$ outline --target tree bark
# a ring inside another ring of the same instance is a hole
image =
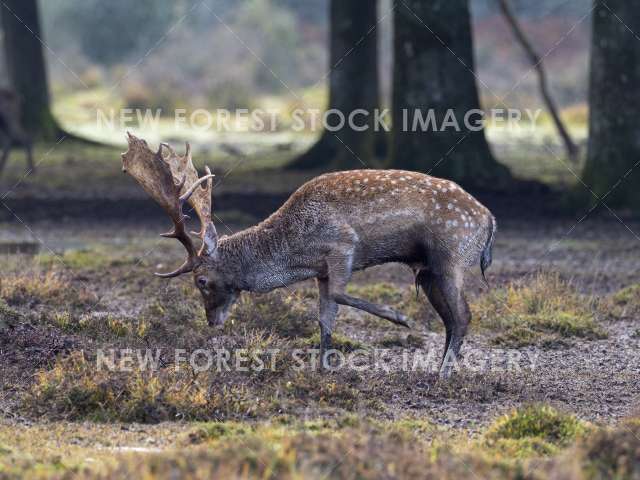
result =
[[[360,168],[374,164],[376,151],[384,147],[384,137],[374,129],[374,111],[379,105],[378,53],[377,38],[377,0],[330,0],[330,10],[329,111],[334,110],[342,112],[347,121],[346,125],[337,131],[325,130],[318,141],[305,153],[299,157],[289,166],[293,169],[337,169]],[[364,132],[349,128],[348,116],[358,110],[365,110],[368,115],[359,114],[353,117],[358,127],[368,127]],[[331,115],[328,122],[334,126],[338,125],[338,116]]]
[[[640,208],[640,167],[637,163],[640,159],[640,123],[637,118],[640,107],[640,43],[633,32],[640,32],[640,11],[634,3],[623,0],[608,0],[606,5],[597,1],[593,16],[590,86],[589,100],[590,108],[588,155],[583,175],[584,181],[597,196],[605,199],[608,205]]]
[[[36,0],[5,0],[0,7],[0,13],[4,35],[5,54],[9,79],[12,87],[21,99],[22,123],[25,129],[32,138],[47,140],[56,140],[60,130],[51,112],[46,67],[43,51],[42,38],[40,27],[38,7]]]
[[[479,109],[479,98],[474,72],[470,12],[467,0],[402,0],[395,12],[393,103],[393,128],[390,163],[394,167],[421,171],[451,179],[466,185],[499,187],[510,178],[508,169],[494,160],[482,129],[476,128],[482,115]],[[433,115],[431,123],[425,127],[418,122],[418,114],[428,121],[429,109]],[[465,114],[468,118],[469,129],[465,124]]]

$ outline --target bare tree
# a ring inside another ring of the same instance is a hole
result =
[[[539,88],[544,102],[552,117],[555,126],[564,144],[568,158],[575,163],[579,152],[578,148],[572,139],[559,114],[556,106],[549,89],[546,72],[543,65],[543,60],[534,48],[521,27],[514,13],[508,0],[498,0],[501,11],[505,19],[511,28],[516,39],[520,44],[530,61],[538,76]]]

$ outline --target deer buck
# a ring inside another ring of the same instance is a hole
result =
[[[189,144],[185,156],[178,156],[170,146],[162,143],[156,153],[150,150],[146,142],[128,133],[128,151],[122,155],[123,167],[166,212],[173,221],[173,231],[163,235],[180,241],[187,251],[187,261],[173,273],[155,274],[168,279],[192,271],[195,283],[202,295],[209,325],[221,326],[240,292],[265,292],[316,277],[319,290],[320,351],[323,366],[331,345],[331,339],[339,304],[356,308],[403,326],[409,326],[409,318],[385,305],[378,305],[346,294],[345,289],[354,271],[389,262],[402,262],[414,270],[416,286],[420,286],[442,319],[446,328],[445,352],[440,371],[441,376],[448,377],[459,354],[470,320],[470,312],[462,289],[465,269],[479,262],[483,275],[490,262],[496,224],[491,212],[453,182],[414,172],[391,170],[356,170],[325,174],[301,186],[282,207],[261,223],[232,235],[219,238],[212,220],[211,200],[213,175],[206,168],[206,175],[200,178],[192,162]],[[199,218],[201,246],[198,250],[185,230],[185,215],[182,208],[188,202]]]
[[[12,147],[16,143],[24,146],[26,151],[28,165],[31,171],[35,170],[32,153],[32,144],[31,140],[22,127],[20,123],[21,115],[20,100],[17,94],[9,90],[4,89],[0,89],[0,144],[2,147],[2,154],[0,158],[0,175],[3,171]]]

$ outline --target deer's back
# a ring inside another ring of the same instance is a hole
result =
[[[487,241],[493,220],[490,211],[455,183],[420,173],[398,170],[353,170],[322,175],[301,186],[280,209],[266,223],[278,229],[285,223],[292,235],[300,235],[305,242],[304,236],[327,237],[351,231],[362,266],[390,261],[413,261],[413,257],[427,256],[436,252],[449,257],[459,257],[473,263]]]

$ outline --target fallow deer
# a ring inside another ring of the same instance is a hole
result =
[[[32,173],[35,169],[32,153],[32,143],[30,138],[21,126],[21,114],[20,101],[18,96],[15,92],[5,89],[0,89],[0,143],[2,150],[2,154],[0,158],[0,175],[3,171],[13,145],[18,144],[23,145],[26,151],[28,165]]]
[[[329,173],[318,177],[301,186],[282,207],[261,223],[232,235],[219,238],[212,220],[212,176],[210,170],[200,179],[192,162],[189,144],[184,156],[177,155],[169,145],[161,144],[157,152],[151,151],[146,142],[128,134],[128,152],[122,154],[123,170],[132,175],[152,198],[163,207],[173,221],[173,231],[164,236],[178,239],[188,252],[187,261],[173,273],[155,274],[168,279],[192,271],[195,283],[202,295],[209,324],[219,326],[224,323],[229,311],[241,292],[264,292],[316,277],[319,293],[320,352],[323,363],[329,350],[339,304],[354,307],[403,326],[410,325],[407,317],[387,306],[374,304],[346,294],[345,289],[354,271],[389,262],[399,262],[409,265],[416,275],[416,285],[420,286],[444,322],[446,329],[445,353],[440,374],[445,377],[451,374],[452,362],[444,362],[448,357],[457,358],[470,320],[470,313],[462,288],[465,269],[479,262],[483,276],[490,263],[496,223],[490,211],[453,182],[414,172],[394,170],[358,170]],[[199,218],[201,246],[198,250],[185,229],[185,215],[181,209],[188,202]]]

